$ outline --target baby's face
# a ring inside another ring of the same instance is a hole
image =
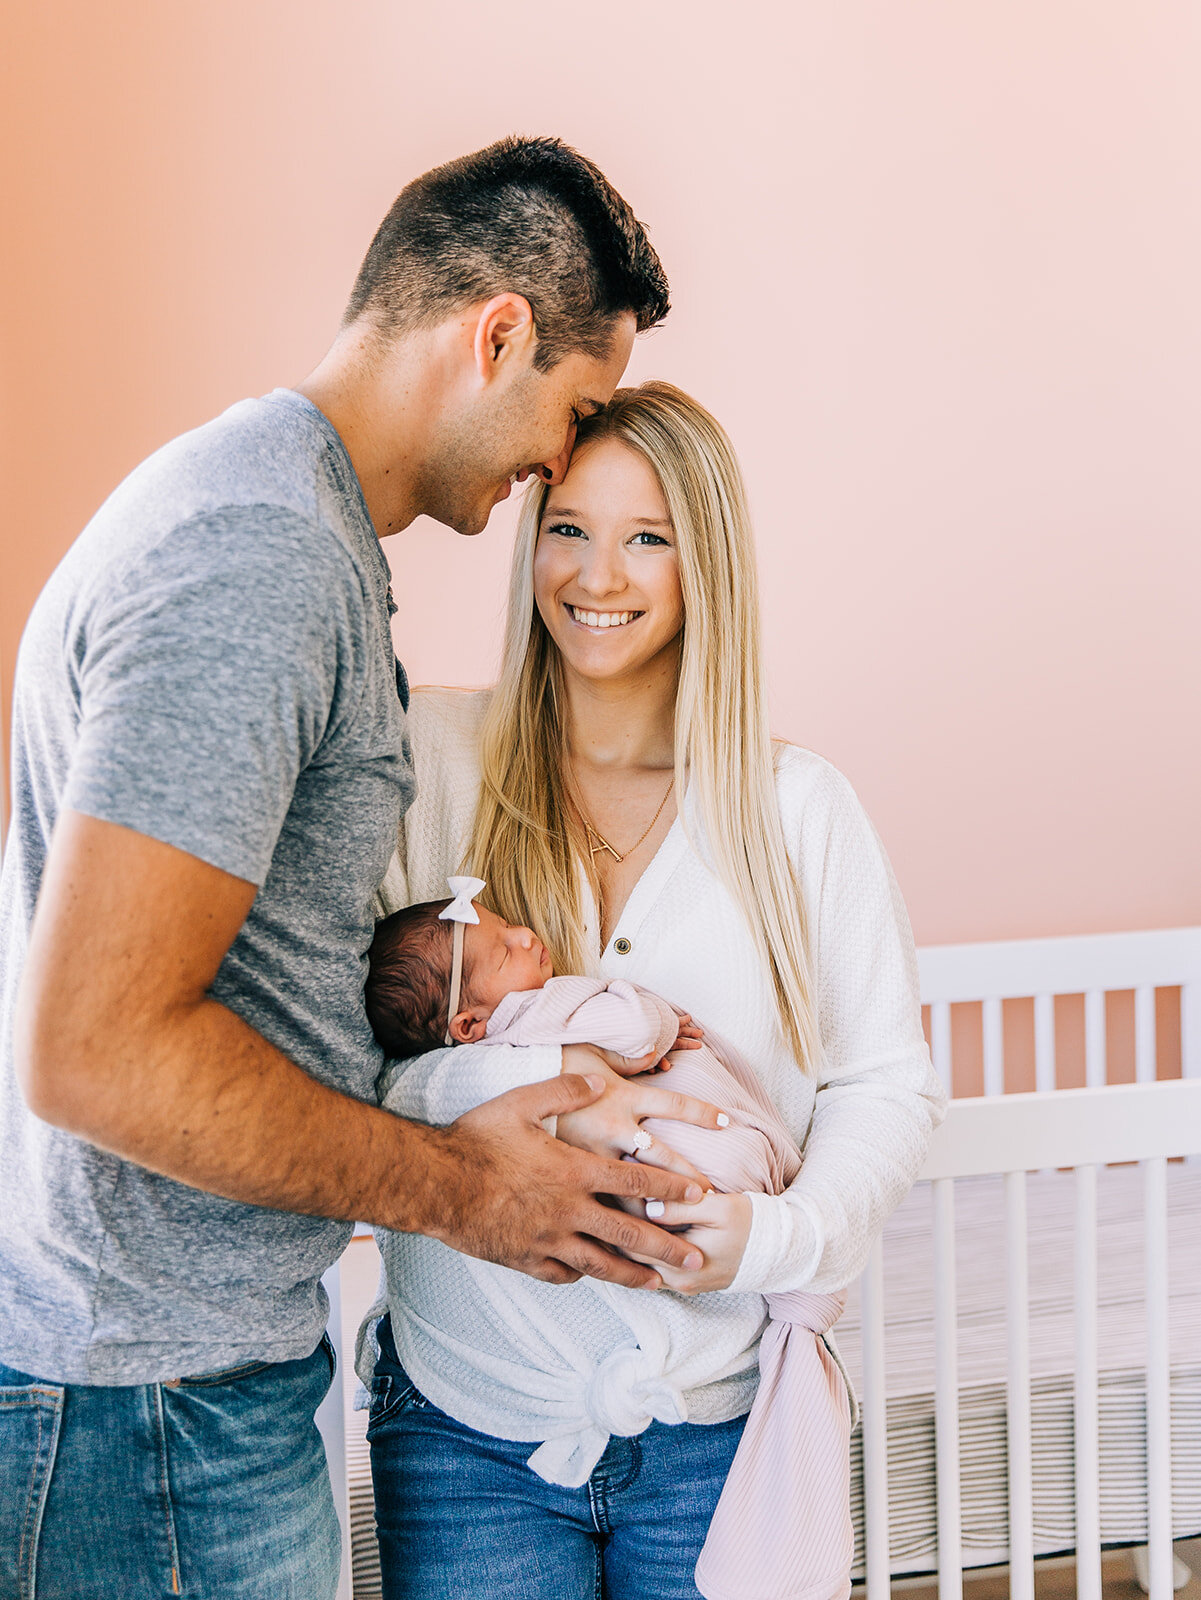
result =
[[[539,989],[553,976],[553,967],[547,950],[528,927],[511,925],[493,912],[477,906],[479,925],[466,924],[464,944],[464,980],[472,1005],[491,1013],[509,992]]]

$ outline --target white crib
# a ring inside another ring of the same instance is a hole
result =
[[[1201,928],[929,949],[918,953],[935,1062],[948,1087],[957,1081],[951,1007],[977,1002],[984,1096],[954,1100],[917,1187],[888,1225],[838,1329],[839,1343],[862,1389],[863,1427],[853,1446],[861,1568],[870,1600],[886,1595],[891,1576],[937,1569],[940,1600],[959,1596],[965,1568],[1007,1562],[1012,1596],[1033,1600],[1035,1556],[1075,1551],[1078,1594],[1099,1598],[1101,1544],[1147,1544],[1151,1600],[1167,1600],[1173,1586],[1172,1538],[1201,1532],[1201,1166],[1175,1160],[1201,1153]],[[1035,1092],[1006,1094],[1005,1001],[1031,1001]],[[1082,995],[1085,1088],[1058,1088],[1057,996]],[[1133,1084],[1107,1083],[1106,996],[1133,992]],[[1154,1022],[1178,989],[1179,1081],[1163,1081]]]
[[[937,1571],[940,1600],[958,1600],[965,1570],[1007,1562],[1014,1600],[1033,1600],[1035,1557],[1074,1549],[1080,1600],[1100,1600],[1101,1544],[1147,1545],[1151,1600],[1169,1600],[1173,1587],[1172,1538],[1201,1532],[1201,1163],[1177,1160],[1201,1155],[1201,928],[932,948],[918,952],[934,1062],[949,1088],[965,1081],[955,1047],[965,1036],[963,1006],[978,1006],[977,1066],[986,1094],[954,1100],[915,1190],[891,1221],[849,1303],[837,1338],[861,1392],[863,1421],[852,1443],[859,1561],[869,1600],[884,1600],[894,1575]],[[1133,991],[1133,1083],[1112,1084],[1107,1071],[1107,996]],[[336,1385],[321,1417],[344,1525],[350,1524],[342,1390]],[[1083,1074],[1064,1046],[1063,996],[1083,996]],[[1157,1047],[1156,1018],[1178,989],[1179,1066]],[[1006,1003],[1029,1001],[1032,1039],[1007,1038]],[[1037,1088],[1004,1094],[1025,1045]],[[1110,1280],[1134,1273],[1146,1324]],[[1135,1189],[1143,1199],[1141,1223],[1128,1220]],[[348,1561],[340,1600],[352,1594]],[[336,1268],[326,1283],[338,1294]]]

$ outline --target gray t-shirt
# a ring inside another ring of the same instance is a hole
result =
[[[405,734],[407,687],[390,643],[388,571],[348,456],[334,428],[303,396],[280,390],[241,404],[149,457],[107,500],[53,574],[30,616],[17,663],[13,722],[13,819],[0,878],[0,1361],[49,1380],[115,1384],[160,1381],[253,1360],[292,1360],[313,1350],[328,1314],[319,1278],[346,1245],[348,1225],[230,1202],[148,1172],[41,1122],[29,1112],[15,1077],[12,1038],[14,1000],[51,833],[64,805],[161,840],[260,887],[248,917],[221,966],[212,993],[315,1078],[369,1102],[382,1061],[362,1005],[373,901],[414,788]]]

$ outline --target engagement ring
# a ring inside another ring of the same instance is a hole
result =
[[[649,1149],[653,1142],[652,1136],[643,1129],[639,1128],[634,1137],[632,1154],[644,1150]]]

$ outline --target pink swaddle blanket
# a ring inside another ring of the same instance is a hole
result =
[[[795,1293],[765,1296],[770,1320],[760,1343],[760,1384],[696,1569],[696,1584],[707,1600],[843,1600],[849,1593],[853,1546],[849,1476],[850,1404],[845,1381],[824,1339],[843,1310],[844,1295]],[[716,1046],[677,1052],[656,1084],[715,1103],[729,1114],[732,1125],[719,1131],[648,1118],[644,1127],[707,1174],[714,1187],[723,1192],[781,1193],[801,1169],[801,1152],[751,1069],[731,1047],[714,1040]],[[545,989],[505,998],[488,1026],[488,1042],[590,1042],[634,1056],[668,1048],[676,1037],[676,1010],[658,997],[623,982],[607,985],[575,977],[550,980]]]
[[[824,1340],[843,1310],[845,1295],[795,1292],[765,1296],[770,1320],[759,1345],[760,1384],[695,1572],[697,1585],[707,1600],[842,1600],[849,1593],[854,1541],[850,1509],[850,1404],[845,1381]],[[717,1131],[647,1119],[646,1128],[707,1174],[714,1187],[724,1192],[781,1192],[800,1170],[801,1154],[755,1076],[730,1047],[721,1044],[722,1061],[711,1049],[678,1053],[656,1083],[719,1104],[731,1116],[731,1127]]]

